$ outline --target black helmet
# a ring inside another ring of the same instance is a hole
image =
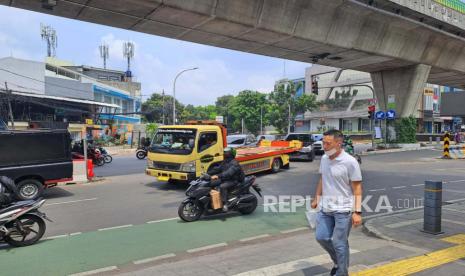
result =
[[[225,149],[224,147],[224,158],[227,159],[234,159],[236,156],[236,150],[234,148],[230,147],[226,147]]]

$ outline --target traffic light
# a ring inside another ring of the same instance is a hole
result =
[[[375,110],[375,106],[373,105],[372,105],[368,107],[368,117],[369,119],[373,119],[374,117]]]
[[[313,80],[312,83],[312,93],[316,95],[318,95],[318,82],[317,80]]]

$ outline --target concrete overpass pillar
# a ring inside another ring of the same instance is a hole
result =
[[[385,111],[389,109],[389,98],[394,99],[395,103],[395,110],[398,117],[407,117],[415,114],[418,101],[423,93],[424,88],[430,72],[431,66],[421,64],[389,70],[385,70],[371,73],[371,77],[378,102],[380,108]]]

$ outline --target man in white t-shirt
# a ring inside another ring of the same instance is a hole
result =
[[[317,208],[319,204],[320,210],[317,217],[316,235],[316,239],[319,243],[328,253],[334,263],[334,267],[331,271],[330,275],[343,276],[348,276],[349,256],[349,248],[348,237],[352,226],[359,226],[362,222],[361,213],[362,191],[362,178],[360,168],[357,160],[342,149],[343,140],[344,138],[342,132],[338,130],[330,130],[324,133],[323,142],[323,146],[325,153],[321,160],[320,167],[321,178],[317,186],[315,199],[312,201],[311,208]]]

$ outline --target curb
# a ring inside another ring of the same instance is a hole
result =
[[[412,151],[428,150],[435,149],[435,147],[433,146],[427,146],[429,147],[425,147],[406,149],[390,149],[386,150],[374,151],[364,152],[359,155],[366,156],[371,155],[375,155],[389,153],[403,152]]]
[[[419,208],[415,208],[404,210],[397,211],[390,213],[377,216],[376,217],[366,218],[364,223],[362,225],[362,230],[366,235],[375,237],[381,239],[394,242],[402,243],[402,241],[397,240],[390,237],[384,234],[376,228],[373,224],[374,221],[380,218],[383,218],[387,216],[392,216],[400,214],[412,212],[422,210],[423,208],[421,207]],[[457,200],[452,200],[446,202],[452,203],[452,204],[465,202],[465,199],[461,199]]]

